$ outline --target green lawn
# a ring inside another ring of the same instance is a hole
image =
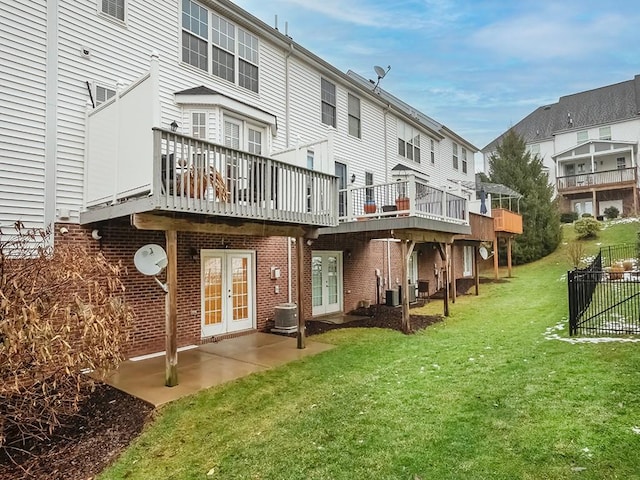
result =
[[[156,420],[112,468],[103,473],[102,479],[520,479],[640,479],[640,343],[573,344],[544,338],[547,330],[567,320],[566,272],[570,264],[564,244],[556,253],[536,263],[514,269],[514,277],[507,282],[481,286],[480,297],[459,297],[448,320],[413,336],[377,329],[341,329],[313,338],[339,345],[329,352],[200,393],[164,407]],[[640,223],[614,225],[601,232],[598,239],[585,244],[589,254],[597,251],[596,241],[606,245],[634,241]],[[564,227],[567,239],[573,237],[571,227]]]

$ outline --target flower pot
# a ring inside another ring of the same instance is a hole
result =
[[[365,203],[364,206],[364,212],[367,214],[371,214],[376,213],[377,209],[377,207],[375,203]]]
[[[398,197],[395,202],[398,211],[404,211],[409,210],[410,206],[409,199],[408,197]],[[402,213],[404,214],[399,214],[399,216],[408,216],[408,213]]]

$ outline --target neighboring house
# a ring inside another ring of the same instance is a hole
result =
[[[561,201],[561,211],[603,215],[605,209],[612,206],[617,208],[622,215],[635,214],[638,210],[638,147],[640,140],[640,75],[636,75],[634,79],[600,88],[561,97],[557,103],[540,107],[515,125],[512,129],[524,138],[531,153],[540,155]],[[502,135],[483,149],[485,171],[488,171],[489,158],[501,141]]]
[[[375,301],[404,282],[410,298],[422,279],[428,295],[462,278],[477,278],[477,251],[481,241],[494,239],[493,231],[473,235],[469,219],[480,207],[473,191],[462,186],[474,181],[473,155],[478,149],[453,132],[352,72],[345,74],[227,0],[175,0],[154,3],[153,8],[134,0],[40,0],[0,5],[3,122],[0,138],[2,172],[0,176],[0,225],[5,233],[16,220],[28,227],[54,226],[55,242],[77,242],[127,266],[126,295],[136,314],[131,356],[157,352],[165,349],[165,294],[154,281],[136,272],[132,259],[140,246],[154,242],[167,248],[175,332],[167,332],[174,345],[186,346],[271,327],[277,305],[299,300],[306,318],[355,309],[362,301]],[[401,254],[408,260],[408,272],[402,268]]]

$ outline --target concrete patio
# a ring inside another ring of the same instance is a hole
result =
[[[125,362],[105,379],[108,384],[157,406],[217,385],[257,372],[264,371],[277,366],[331,349],[333,345],[306,340],[306,349],[298,349],[295,338],[258,332],[251,334],[204,345],[183,351],[178,354],[178,385],[174,387],[164,387],[165,375],[165,355],[142,360]]]

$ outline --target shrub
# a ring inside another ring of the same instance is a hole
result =
[[[593,238],[597,236],[597,232],[602,228],[600,222],[591,216],[585,217],[583,215],[583,218],[575,222],[574,228],[579,239]]]
[[[566,212],[560,214],[560,221],[563,223],[572,223],[578,219],[578,213],[576,212]]]
[[[578,268],[583,261],[585,257],[585,247],[583,243],[575,241],[568,243],[567,250],[567,254],[570,260],[573,267]]]
[[[123,288],[120,281],[121,267],[108,263],[101,254],[91,255],[81,247],[69,244],[57,246],[53,252],[47,231],[26,230],[18,223],[15,235],[0,238],[0,447],[7,447],[30,440],[45,440],[66,417],[77,413],[81,404],[93,387],[93,378],[85,373],[92,370],[97,376],[117,366],[122,359],[132,314],[121,298]]]
[[[590,213],[584,213],[580,216],[583,218],[587,218],[592,217],[594,216]]]
[[[619,215],[619,210],[614,206],[610,206],[604,210],[604,216],[609,220],[617,218]]]

